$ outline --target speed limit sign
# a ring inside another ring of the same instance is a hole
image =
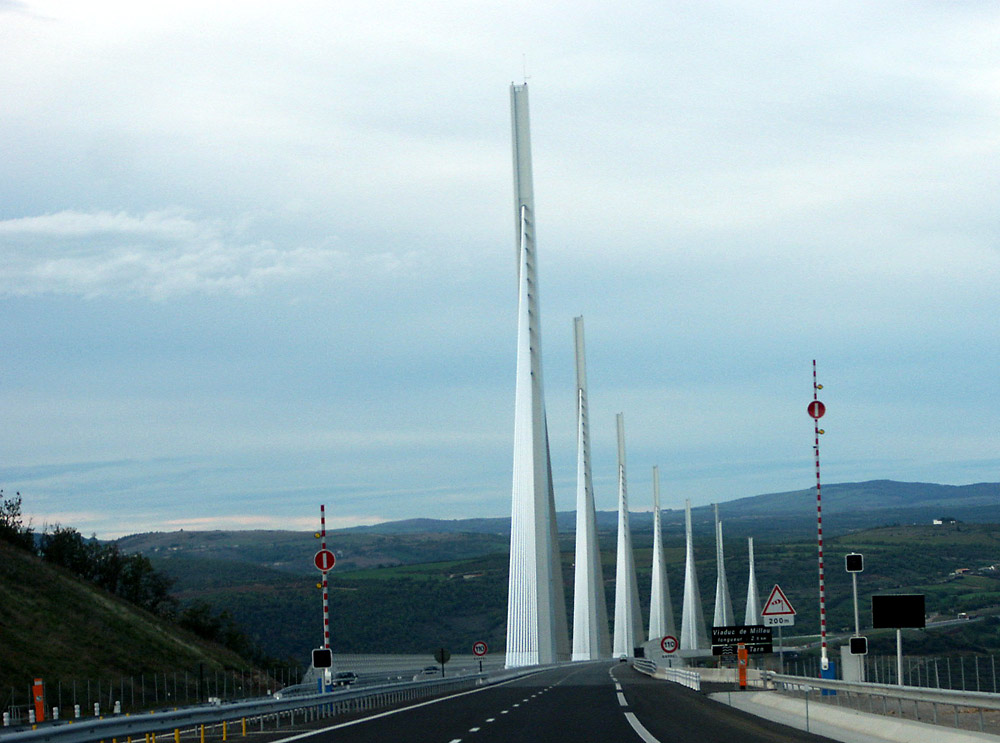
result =
[[[667,636],[663,637],[660,643],[661,649],[666,653],[670,654],[675,652],[678,648],[678,641],[676,637],[671,636]]]
[[[478,657],[486,655],[488,651],[488,647],[486,643],[482,641],[477,641],[473,646],[473,654]]]

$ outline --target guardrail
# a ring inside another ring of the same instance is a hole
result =
[[[881,698],[882,714],[889,714],[889,700],[893,700],[896,714],[902,718],[904,714],[904,702],[912,703],[915,719],[920,719],[919,704],[930,705],[932,722],[939,725],[938,706],[942,705],[953,708],[955,727],[959,727],[959,708],[979,711],[979,728],[982,732],[985,728],[983,710],[1000,711],[1000,694],[991,693],[861,682],[786,675],[765,671],[761,675],[766,686],[787,692],[808,694],[815,690],[827,690],[860,696],[867,696],[869,700],[869,712],[878,713],[873,702],[874,698]]]
[[[245,731],[248,721],[258,722],[262,729],[267,720],[280,727],[283,717],[294,725],[297,712],[305,721],[383,707],[398,703],[498,682],[512,674],[501,674],[491,679],[486,673],[465,676],[405,682],[322,693],[284,695],[280,698],[268,697],[243,702],[202,705],[166,711],[48,723],[36,726],[34,730],[0,730],[0,740],[4,743],[85,743],[142,737],[148,734],[174,732],[176,741],[181,729],[188,730],[239,722]]]
[[[636,658],[633,662],[633,666],[636,670],[656,678],[660,678],[683,685],[696,691],[700,691],[701,677],[697,671],[677,668],[660,668],[651,660],[644,658]]]

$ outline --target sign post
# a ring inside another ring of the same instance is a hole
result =
[[[925,628],[925,594],[897,594],[895,595],[875,595],[871,597],[872,605],[873,629],[884,628],[894,628],[897,632],[897,684],[903,686],[902,639],[901,628]]]
[[[487,655],[488,649],[487,644],[483,641],[477,641],[473,646],[473,653],[477,658],[479,662],[479,672],[482,673],[483,656]]]
[[[784,673],[783,658],[783,626],[794,626],[796,612],[777,583],[770,594],[761,613],[762,619],[765,626],[777,626],[779,639],[779,666],[781,673]]]
[[[320,586],[322,590],[322,599],[324,634],[323,645],[319,650],[326,651],[318,656],[314,653],[314,659],[320,659],[323,663],[329,656],[331,665],[325,666],[324,677],[324,686],[332,682],[332,657],[329,642],[329,597],[327,572],[334,567],[336,561],[334,553],[326,548],[325,505],[321,505],[321,531],[314,536],[321,539],[321,549],[314,555],[313,564],[322,573],[322,582]]]
[[[434,658],[441,666],[442,677],[444,677],[444,665],[450,658],[450,651],[442,647],[438,649],[434,652]]]
[[[821,497],[819,436],[825,432],[819,428],[819,420],[825,413],[826,409],[824,404],[818,400],[818,392],[823,386],[817,383],[816,362],[813,359],[813,377],[814,397],[807,407],[808,414],[814,421],[814,443],[816,483],[817,531],[818,559],[820,628],[821,642],[821,669],[825,671],[829,665],[827,650],[825,586]]]

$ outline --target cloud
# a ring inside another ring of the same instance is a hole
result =
[[[101,212],[88,213],[69,210],[51,214],[0,221],[0,236],[6,248],[0,268],[0,296],[67,295],[91,298],[101,296],[142,296],[157,300],[192,294],[249,294],[269,285],[322,276],[335,277],[343,273],[348,262],[344,251],[320,245],[280,248],[266,240],[245,241],[246,218],[235,222],[218,219],[198,219],[183,210],[163,210],[140,214]],[[380,261],[389,268],[405,259],[384,254],[364,259],[369,266]]]

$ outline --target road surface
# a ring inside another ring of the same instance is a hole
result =
[[[408,743],[613,743],[800,743],[829,741],[825,738],[787,728],[717,703],[701,694],[669,682],[651,679],[623,663],[583,663],[545,671],[499,685],[461,693],[346,722],[325,721],[316,730],[267,738],[273,743],[299,741],[306,743],[381,743],[401,741]]]

